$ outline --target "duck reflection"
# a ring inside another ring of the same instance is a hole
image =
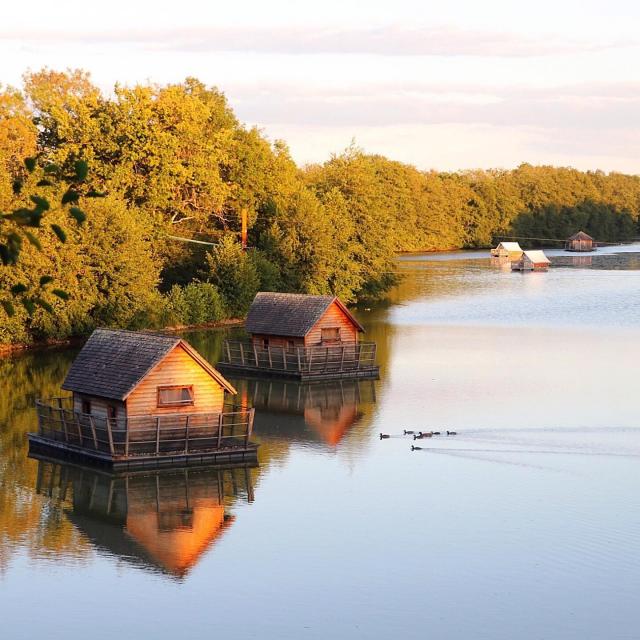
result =
[[[39,460],[36,492],[65,503],[65,514],[80,532],[87,536],[95,548],[131,563],[182,579],[213,544],[225,534],[235,518],[226,511],[239,500],[253,501],[253,486],[252,469],[245,467],[223,469],[212,467],[131,472],[115,475],[73,466]]]
[[[311,434],[313,439],[318,439],[331,447],[336,447],[343,439],[352,426],[362,420],[365,406],[376,403],[375,383],[371,380],[339,380],[332,382],[305,384],[287,381],[256,379],[236,381],[239,393],[248,403],[256,408],[254,428],[258,435],[267,435],[276,429],[280,435],[287,433],[294,439],[303,439],[305,434]]]

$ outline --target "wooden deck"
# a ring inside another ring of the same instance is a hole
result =
[[[37,401],[38,432],[28,434],[31,452],[46,453],[71,460],[92,462],[115,469],[126,469],[209,463],[251,462],[257,459],[257,446],[249,441],[253,429],[254,409],[241,410],[212,414],[174,414],[158,416],[137,416],[126,418],[108,419],[72,411],[71,398],[57,398],[47,401]]]
[[[292,347],[270,346],[263,348],[249,341],[234,341],[226,340],[223,349],[223,359],[216,367],[225,372],[289,378],[302,381],[315,381],[345,378],[378,378],[379,368],[376,364],[376,343],[346,343],[328,346]]]

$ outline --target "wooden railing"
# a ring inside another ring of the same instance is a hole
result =
[[[36,402],[38,421],[38,435],[51,440],[110,455],[113,459],[140,456],[155,456],[187,454],[203,451],[214,451],[248,446],[253,427],[254,409],[250,409],[218,413],[178,414],[167,414],[160,416],[138,416],[110,419],[74,411],[70,398],[56,398],[49,400]]]
[[[246,341],[237,341],[225,340],[222,363],[248,368],[316,375],[331,373],[350,372],[374,367],[376,360],[376,343],[344,343],[333,345],[318,345],[303,347],[269,346],[265,347]]]

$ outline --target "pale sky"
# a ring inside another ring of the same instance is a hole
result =
[[[321,161],[346,147],[353,138],[363,149],[427,169],[449,170],[482,167],[512,167],[525,162],[640,173],[640,2],[613,0],[539,0],[535,2],[459,0],[440,2],[401,0],[325,0],[316,3],[288,0],[222,2],[189,0],[113,0],[107,2],[31,0],[25,5],[13,2],[3,5],[0,26],[0,83],[18,85],[26,69],[81,67],[91,72],[94,82],[108,93],[118,80],[121,84],[178,82],[191,75],[224,91],[239,118],[248,125],[258,125],[270,139],[283,138],[298,163]]]

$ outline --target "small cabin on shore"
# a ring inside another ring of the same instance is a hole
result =
[[[111,466],[129,467],[138,463],[148,466],[161,459],[163,463],[182,463],[196,455],[203,462],[227,461],[255,457],[255,446],[249,443],[253,420],[253,410],[225,410],[225,394],[236,394],[235,388],[186,341],[174,335],[120,330],[97,329],[85,344],[72,365],[62,387],[70,396],[37,401],[38,433],[28,435],[32,449],[52,449],[68,457],[77,455]]]
[[[364,343],[359,339],[364,329],[342,301],[333,296],[262,292],[255,296],[247,317],[245,327],[250,337],[249,341],[226,340],[223,349],[223,360],[217,365],[227,371],[244,371],[300,379],[328,379],[342,377],[378,377],[378,368],[375,363],[376,345],[372,343]]]
[[[565,250],[575,252],[588,252],[592,251],[596,248],[596,244],[593,238],[584,232],[580,231],[568,238],[565,243]]]
[[[520,259],[512,264],[512,270],[521,271],[547,271],[550,264],[550,261],[542,250],[529,250],[524,251]]]
[[[514,259],[516,258],[520,258],[523,252],[523,251],[518,242],[500,242],[495,248],[491,250],[491,257],[508,258]]]

